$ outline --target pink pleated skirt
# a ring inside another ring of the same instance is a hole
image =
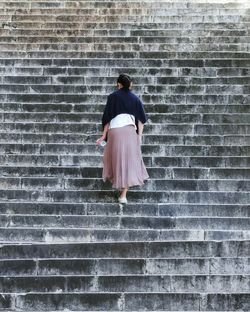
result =
[[[141,151],[140,140],[134,126],[127,125],[123,127],[110,129],[108,133],[108,140],[106,145],[104,149],[103,164],[103,173],[102,175],[103,181],[109,180],[112,184],[112,188],[121,189],[126,188],[134,186],[139,186],[143,185],[145,180],[149,178],[149,176],[146,169],[142,158]]]

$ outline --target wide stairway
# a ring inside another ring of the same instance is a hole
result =
[[[250,311],[250,2],[218,0],[115,1],[18,0],[0,2],[0,238],[0,310],[7,311],[216,311]],[[142,99],[148,118],[142,144],[143,157],[151,179],[141,188],[135,187],[128,193],[129,205],[117,205],[117,192],[101,180],[103,148],[94,145],[101,132],[101,119],[107,95],[115,90],[117,75],[128,72],[134,79],[134,92]]]

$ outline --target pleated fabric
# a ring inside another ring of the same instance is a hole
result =
[[[102,175],[103,181],[109,180],[112,184],[112,188],[121,189],[126,188],[134,186],[139,186],[143,185],[145,180],[149,178],[146,168],[143,161],[141,151],[140,140],[138,135],[133,125],[128,125],[123,127],[117,128],[113,128],[108,131],[108,138],[107,143],[104,149],[103,164],[103,171]]]

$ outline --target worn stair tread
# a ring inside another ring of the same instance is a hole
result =
[[[0,118],[2,122],[0,126],[0,194],[0,287],[3,294],[0,298],[0,309],[7,311],[123,311],[218,311],[250,310],[249,284],[250,270],[250,194],[249,185],[250,145],[249,106],[250,95],[249,73],[250,3],[246,0],[177,0],[85,1],[23,0],[17,1],[0,1],[0,17],[2,25],[0,32]],[[129,205],[117,204],[118,193],[102,182],[101,177],[103,149],[96,149],[94,144],[101,130],[100,118],[104,108],[104,98],[113,90],[116,77],[122,71],[134,77],[134,89],[141,99],[149,118],[144,133],[142,148],[144,161],[151,178],[143,188],[135,188],[128,194]]]
[[[121,207],[118,203],[114,204],[110,203],[97,204],[90,204],[85,202],[81,203],[62,203],[37,202],[27,201],[22,203],[0,200],[1,212],[10,215],[28,214],[67,215],[104,215],[151,216],[197,216],[245,216],[250,217],[250,205],[238,205],[240,204],[228,205],[223,204],[213,205],[209,204],[205,205],[197,204],[196,206],[189,203],[184,203],[176,205],[172,204],[129,204],[121,208]]]
[[[159,241],[163,242],[188,241],[236,241],[240,240],[249,241],[250,235],[250,231],[238,230],[237,231],[231,230],[226,231],[214,230],[158,230],[160,231],[154,230],[108,230],[82,229],[58,228],[53,229],[51,228],[25,228],[19,229],[11,227],[13,228],[2,229],[0,243],[6,245],[10,243],[10,238],[12,243],[20,244],[21,243],[28,243],[32,244],[37,243],[50,243],[52,242],[57,243],[64,242],[62,243],[95,242],[140,242],[144,241],[151,242]]]
[[[237,290],[233,287],[226,287],[224,291],[218,285],[218,283],[225,283],[229,280],[238,284],[241,282],[241,288],[238,293],[243,294],[249,294],[249,287],[247,287],[247,283],[249,283],[249,276],[208,276],[169,276],[164,275],[160,276],[91,276],[73,277],[69,276],[63,277],[41,277],[37,278],[23,277],[8,278],[0,277],[1,287],[3,294],[11,294],[14,290],[16,294],[29,293],[29,289],[32,287],[32,294],[38,292],[42,296],[45,294],[72,294],[76,295],[83,294],[97,294],[118,293],[122,292],[124,295],[133,293],[142,294],[171,294],[175,293],[175,295],[182,294],[187,294],[202,293],[217,294],[221,291],[226,294],[231,293],[237,293]],[[92,284],[95,280],[99,285],[94,288]],[[206,283],[203,287],[199,284],[203,282]],[[188,284],[189,288],[185,288]]]
[[[6,229],[26,228],[41,229],[55,229],[59,230],[62,229],[74,231],[78,229],[87,230],[111,230],[109,234],[119,232],[119,230],[124,231],[133,230],[135,234],[141,232],[141,230],[146,230],[153,233],[153,230],[159,230],[160,234],[167,233],[167,229],[171,233],[182,233],[179,231],[196,231],[192,233],[202,234],[202,231],[215,231],[228,232],[243,231],[247,235],[250,227],[250,217],[190,217],[168,217],[164,216],[158,217],[138,217],[114,216],[72,215],[68,216],[62,215],[19,215],[0,215],[1,228],[6,227]]]
[[[113,37],[128,37],[128,35],[135,37],[139,35],[143,38],[154,37],[174,37],[180,38],[184,37],[193,38],[202,37],[202,34],[204,34],[204,30],[194,29],[182,30],[184,29],[170,29],[172,30],[164,29],[160,30],[153,28],[147,31],[146,36],[143,30],[117,29],[107,29],[109,30],[101,29],[98,30],[94,29],[88,29],[84,30],[78,29],[71,30],[61,29],[52,30],[40,29],[22,29],[12,28],[11,25],[5,25],[5,27],[1,29],[0,34],[3,36],[9,36],[11,32],[12,37],[28,35],[32,37],[33,36],[38,35],[40,38],[43,33],[45,37],[56,35],[54,34],[65,35],[71,38],[73,33],[79,36],[85,36],[98,37],[102,35]],[[208,37],[235,37],[239,38],[244,37],[248,37],[250,33],[248,29],[241,30],[229,29],[222,29],[218,30],[214,29],[209,32]]]
[[[120,203],[109,203],[111,202],[96,203],[80,202],[82,203],[73,202],[69,203],[61,202],[52,202],[42,201],[38,202],[28,201],[24,201],[20,203],[13,201],[8,201],[0,200],[2,211],[6,210],[10,214],[17,214],[21,213],[21,209],[25,208],[26,214],[35,212],[35,208],[43,210],[47,212],[47,214],[53,214],[50,210],[58,208],[59,209],[64,209],[68,212],[73,209],[70,215],[74,214],[74,209],[84,215],[103,215],[112,214],[116,215],[123,214],[133,215],[133,210],[135,216],[143,214],[151,216],[165,215],[164,213],[172,215],[179,209],[180,212],[187,208],[188,208],[190,212],[196,209],[200,209],[203,211],[211,209],[211,210],[219,213],[219,210],[229,211],[229,209],[236,209],[236,211],[242,210],[244,212],[248,211],[250,208],[249,204],[220,204],[222,203],[214,204],[203,204],[181,203],[177,204],[171,203],[160,203],[162,204],[154,203],[149,204],[147,203],[129,203],[121,209]],[[18,205],[20,205],[20,210],[18,210]],[[192,216],[192,214],[188,214],[187,216]],[[59,210],[55,210],[54,214]]]
[[[44,275],[39,274],[37,275],[24,275],[10,276],[10,280],[16,278],[22,280],[20,279],[34,280],[38,278],[38,277],[44,279],[52,278],[56,278],[58,279],[62,277],[62,278],[69,277],[69,278],[74,277],[78,278],[87,277],[101,277],[99,278],[106,277],[122,277],[120,278],[129,277],[135,277],[142,278],[145,276],[146,278],[153,277],[161,277],[159,276],[168,277],[175,277],[179,278],[192,277],[204,277],[211,278],[211,279],[215,277],[240,277],[244,278],[245,277],[249,278],[250,274],[249,273],[245,274],[233,274],[235,273],[230,274],[216,273],[210,274],[206,273],[202,274],[198,273],[190,274],[192,273],[186,274],[171,274],[164,273],[160,274],[142,273],[145,275],[139,274],[134,274],[130,273],[126,274],[111,274],[107,275],[100,273],[102,274],[75,274],[69,273],[71,274],[62,274],[58,275],[54,274]],[[0,275],[0,280],[4,280],[4,279],[8,278],[8,276],[2,275]],[[11,260],[0,260],[0,262],[4,262],[7,263]],[[47,261],[45,260],[39,260],[39,262],[43,261]],[[28,264],[30,260],[26,260]],[[66,260],[61,260],[64,261]]]
[[[5,276],[11,269],[11,276],[31,276],[37,275],[41,276],[79,275],[96,275],[94,274],[109,276],[133,274],[134,275],[160,275],[164,269],[165,274],[173,274],[177,276],[186,275],[205,275],[209,274],[216,275],[238,275],[250,273],[250,266],[249,268],[250,259],[246,257],[228,258],[216,258],[190,258],[168,259],[160,258],[156,259],[152,258],[130,259],[104,259],[94,258],[62,259],[30,259],[14,259],[0,259],[1,272],[1,276]]]
[[[84,220],[84,218],[95,219],[103,218],[120,220],[125,219],[134,219],[132,220],[141,219],[153,219],[151,220],[158,219],[160,220],[165,219],[183,219],[188,220],[188,219],[192,220],[194,219],[203,220],[208,220],[212,219],[216,220],[220,219],[237,220],[237,219],[242,220],[247,220],[250,218],[248,217],[239,217],[237,216],[231,217],[222,216],[224,217],[212,216],[199,216],[199,218],[195,216],[135,216],[117,215],[113,216],[101,215],[65,215],[60,214],[51,216],[50,214],[39,214],[39,216],[30,214],[11,214],[13,215],[1,213],[0,217],[8,217],[8,219],[14,218],[25,217],[41,217],[46,216],[66,218],[78,218],[81,216]]]
[[[130,191],[130,195],[129,199],[131,203],[154,203],[159,202],[166,203],[164,202],[176,204],[185,202],[205,204],[209,201],[212,204],[216,204],[222,201],[226,204],[231,204],[235,203],[240,204],[245,204],[249,203],[250,197],[250,192],[214,191],[153,191],[138,190],[134,191]],[[97,201],[101,203],[109,201],[112,203],[116,202],[116,198],[115,192],[105,191],[71,190],[54,190],[56,191],[48,190],[29,190],[19,189],[15,190],[11,189],[1,189],[2,198],[21,202],[29,200],[47,201],[54,202],[84,202],[88,201],[93,203]]]

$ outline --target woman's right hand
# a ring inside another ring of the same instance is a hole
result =
[[[101,137],[96,141],[96,145],[101,145],[101,144],[105,139],[105,137],[103,136]]]

